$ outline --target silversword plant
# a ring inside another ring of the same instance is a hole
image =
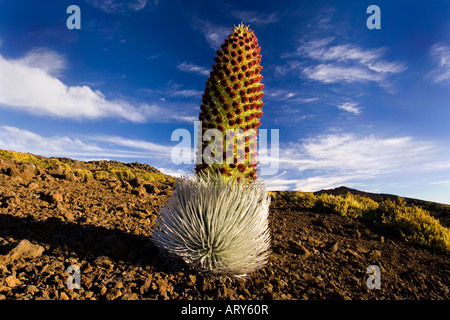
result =
[[[270,250],[270,235],[268,225],[268,217],[270,201],[264,186],[258,181],[251,183],[245,180],[237,181],[236,176],[228,179],[219,174],[202,174],[176,180],[176,187],[173,195],[163,208],[153,235],[153,242],[171,259],[181,259],[196,270],[214,275],[222,275],[232,277],[239,277],[263,267],[267,262]]]
[[[257,143],[256,131],[260,125],[262,89],[260,72],[262,68],[259,64],[261,59],[260,50],[255,35],[247,26],[239,25],[233,31],[222,46],[206,86],[199,118],[202,122],[200,137],[207,136],[209,131],[214,131],[209,140],[198,143],[198,156],[208,160],[222,154],[227,161],[202,161],[196,165],[196,176],[177,179],[174,193],[163,208],[151,239],[164,255],[173,260],[182,260],[192,268],[215,276],[240,277],[263,267],[267,262],[270,251],[270,234],[268,226],[268,219],[270,199],[264,185],[256,179],[256,163],[252,162],[252,153],[256,153]],[[235,138],[240,148],[234,148]],[[204,157],[208,150],[212,150],[208,156]],[[234,137],[227,137],[231,132]]]

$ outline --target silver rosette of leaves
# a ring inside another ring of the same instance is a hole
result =
[[[244,180],[238,182],[236,177],[225,178],[221,175],[202,174],[191,177],[185,177],[176,180],[176,187],[172,196],[163,208],[152,236],[152,241],[160,250],[166,256],[176,260],[182,260],[192,268],[215,276],[242,277],[249,273],[261,268],[267,263],[270,251],[270,234],[268,224],[268,219],[270,200],[264,185],[257,181],[251,183]]]

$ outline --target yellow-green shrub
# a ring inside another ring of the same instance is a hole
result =
[[[317,196],[315,203],[315,208],[325,212],[331,212],[342,216],[346,216],[352,218],[358,218],[367,219],[378,207],[378,203],[374,201],[369,198],[349,193],[344,196],[338,195],[338,196],[327,194],[322,194]]]
[[[115,162],[116,164],[107,166],[96,163],[79,161],[75,164],[73,160],[65,158],[47,158],[40,156],[36,156],[30,153],[24,153],[0,149],[0,159],[13,160],[19,163],[28,162],[45,169],[50,169],[57,166],[60,166],[68,172],[72,172],[77,177],[86,179],[87,178],[94,178],[98,180],[130,180],[137,177],[150,182],[155,181],[174,182],[173,178],[165,175],[158,171],[152,172],[142,169]]]
[[[406,242],[427,247],[435,248],[446,251],[450,251],[450,230],[447,228],[441,225],[437,219],[433,217],[425,210],[416,206],[411,207],[407,206],[404,199],[400,198],[398,204],[390,200],[383,201],[380,205],[379,212],[381,216],[382,224],[387,226],[392,230],[400,235]]]
[[[307,208],[311,208],[315,206],[317,201],[317,197],[311,192],[296,192],[294,196],[295,200],[300,202],[303,207]]]
[[[313,208],[324,213],[331,213],[362,220],[368,223],[385,227],[396,233],[406,242],[412,244],[445,251],[450,251],[450,229],[442,226],[438,220],[430,215],[428,211],[416,206],[407,206],[405,200],[401,198],[396,202],[389,200],[385,200],[379,203],[367,197],[352,194],[342,195],[321,194],[317,195],[305,192],[284,192],[283,196],[287,201],[296,202],[301,206],[305,208]]]

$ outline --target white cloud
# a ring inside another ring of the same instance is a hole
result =
[[[315,60],[328,61],[332,60],[337,61],[347,61],[351,60],[362,63],[366,63],[378,59],[382,53],[382,49],[365,50],[349,44],[332,46],[326,47],[334,38],[326,38],[324,39],[304,44],[297,49],[297,53],[303,56],[307,56]]]
[[[170,157],[171,152],[172,148],[171,146],[166,146],[142,140],[130,139],[125,138],[118,136],[96,136],[91,138],[92,140],[102,142],[106,142],[114,145],[133,149],[146,151],[150,153],[153,153],[159,156],[166,157]]]
[[[0,148],[5,149],[22,152],[28,152],[46,156],[72,156],[90,154],[95,154],[103,150],[96,145],[82,142],[79,138],[70,138],[66,136],[57,136],[46,138],[30,131],[9,126],[0,126]]]
[[[220,46],[232,31],[231,27],[226,27],[218,26],[212,23],[196,18],[194,21],[194,28],[200,31],[204,36],[207,42],[212,49],[216,50],[220,49]]]
[[[0,148],[22,152],[29,152],[37,155],[48,156],[69,157],[77,159],[87,159],[91,160],[98,159],[137,158],[144,159],[153,162],[153,165],[159,162],[163,164],[170,163],[172,147],[138,139],[134,140],[118,136],[82,136],[78,137],[58,136],[45,136],[20,128],[3,125],[0,128]]]
[[[146,7],[148,1],[146,0],[120,1],[122,0],[85,0],[90,4],[108,13],[123,13],[129,11],[137,11],[141,10]],[[154,5],[157,5],[158,1],[154,1]]]
[[[17,63],[31,68],[36,68],[41,70],[48,74],[57,76],[66,68],[67,64],[66,59],[62,55],[55,51],[47,48],[38,48],[28,52],[25,56],[21,58],[16,60]]]
[[[158,170],[164,174],[179,178],[180,177],[184,176],[189,175],[189,172],[183,171],[185,170],[178,169],[176,170],[168,168],[161,167],[157,167]]]
[[[310,170],[347,170],[354,172],[372,174],[377,174],[385,172],[404,168],[406,164],[422,163],[424,159],[429,160],[429,154],[433,149],[433,145],[427,142],[416,141],[411,137],[387,138],[378,138],[372,135],[360,138],[352,134],[330,134],[304,140],[301,144],[296,147],[300,149],[299,155],[305,155],[303,157],[295,157],[298,161],[297,169],[301,171]]]
[[[443,180],[445,181],[440,181],[429,183],[432,185],[446,185],[450,186],[450,180]]]
[[[187,89],[185,90],[181,90],[175,91],[172,93],[171,94],[172,97],[201,97],[203,93],[202,91],[191,89]]]
[[[359,106],[358,108],[356,103],[347,102],[343,104],[338,106],[338,109],[343,110],[348,112],[353,113],[356,115],[360,114],[361,113],[361,109]]]
[[[134,122],[163,122],[172,120],[183,121],[189,121],[194,118],[179,112],[168,112],[167,108],[162,108],[156,105],[141,104],[135,105],[123,99],[108,100],[101,91],[91,89],[88,85],[76,86],[68,86],[56,77],[66,66],[66,61],[62,56],[52,50],[44,49],[38,49],[30,52],[20,59],[6,59],[0,55],[0,108],[24,111],[32,114],[43,115],[48,115],[60,118],[81,119],[116,118],[123,119]]]
[[[298,96],[298,93],[291,90],[287,90],[283,89],[272,90],[268,89],[269,90],[265,90],[265,95],[266,99],[273,99],[279,101],[289,102],[308,103],[313,102],[319,100],[319,98],[317,97],[302,97]]]
[[[209,75],[210,73],[210,71],[209,70],[205,68],[191,63],[184,62],[178,65],[177,64],[177,68],[182,71],[196,74],[203,75]]]
[[[442,43],[439,43],[432,46],[430,50],[431,57],[437,62],[437,67],[428,74],[433,78],[433,82],[439,82],[446,81],[450,80],[450,47]]]
[[[378,82],[383,80],[383,76],[371,71],[360,67],[348,66],[342,66],[335,64],[320,64],[314,67],[308,67],[303,70],[303,72],[308,78],[326,83],[349,82],[347,83],[360,82],[371,81]]]
[[[407,69],[406,65],[396,62],[390,62],[382,59],[386,48],[364,49],[351,44],[330,45],[336,38],[328,37],[307,42],[303,42],[297,49],[295,53],[285,54],[281,58],[290,58],[298,56],[313,61],[306,67],[302,64],[293,65],[290,61],[290,70],[301,70],[307,78],[325,83],[331,83],[346,82],[350,83],[359,82],[367,82],[369,81],[384,85],[389,75],[401,73]],[[286,73],[287,70],[280,67],[277,71],[279,74]]]
[[[254,11],[234,11],[233,10],[232,15],[246,24],[251,24],[260,25],[274,23],[279,21],[281,17],[278,13],[274,12],[275,13],[266,14]]]
[[[373,136],[359,137],[352,134],[329,134],[303,140],[303,141],[280,148],[279,159],[263,159],[267,161],[279,161],[280,170],[287,171],[281,176],[263,176],[264,181],[273,188],[275,186],[284,190],[291,189],[299,189],[305,191],[316,191],[320,189],[336,187],[344,184],[348,186],[356,186],[363,181],[372,181],[381,177],[389,180],[398,175],[409,173],[428,172],[436,169],[434,164],[439,162],[439,153],[443,151],[432,142],[417,140],[411,137],[382,138]]]
[[[312,192],[324,189],[329,189],[344,185],[348,187],[354,187],[357,181],[363,178],[368,178],[358,175],[354,175],[348,174],[350,175],[336,176],[317,176],[299,180],[296,184],[296,189],[306,192]]]

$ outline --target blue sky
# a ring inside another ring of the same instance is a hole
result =
[[[280,145],[278,173],[260,177],[271,190],[295,190],[312,191],[344,185],[366,191],[390,193],[450,204],[450,1],[433,0],[433,5],[425,1],[172,1],[143,0],[25,1],[0,1],[0,148],[51,156],[64,156],[82,160],[103,159],[147,163],[166,173],[176,175],[190,172],[195,163],[175,165],[171,159],[171,151],[178,141],[170,141],[174,129],[184,128],[193,133],[205,84],[214,61],[215,51],[235,26],[242,22],[254,29],[261,48],[265,93],[261,129],[278,129]],[[381,29],[368,30],[366,8],[374,3],[381,8]],[[68,30],[66,7],[77,4],[81,11],[81,29]]]

